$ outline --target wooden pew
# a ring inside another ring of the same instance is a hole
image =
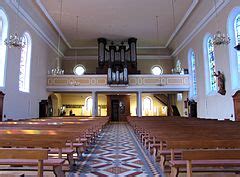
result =
[[[179,165],[181,164],[185,164],[187,167],[187,177],[192,177],[192,167],[218,167],[222,168],[223,167],[239,167],[240,165],[240,150],[238,149],[212,149],[210,150],[203,149],[199,150],[192,150],[184,151],[182,152],[183,158],[185,161],[178,161],[180,162]]]
[[[149,146],[157,150],[158,154],[161,158],[160,164],[164,170],[164,161],[168,160],[171,162],[181,162],[177,159],[173,159],[176,157],[176,151],[179,159],[180,159],[183,151],[190,148],[197,149],[207,148],[207,149],[228,148],[239,148],[238,140],[240,136],[240,124],[233,122],[229,121],[225,121],[211,120],[191,118],[167,117],[162,118],[158,117],[150,118],[127,118],[131,126],[132,126],[140,141],[142,141],[146,148],[150,150]],[[175,143],[175,147],[173,148],[173,143]],[[171,158],[167,159],[168,155]]]
[[[44,166],[49,166],[53,167],[54,174],[58,177],[63,177],[65,176],[62,170],[62,165],[65,161],[62,159],[48,159],[48,150],[40,149],[32,149],[12,148],[0,148],[0,165],[19,165],[34,166],[38,166],[38,177],[43,177],[43,170]]]
[[[97,135],[104,125],[108,122],[108,118],[90,119],[71,119],[71,120],[63,118],[56,118],[52,119],[42,119],[14,122],[0,122],[0,147],[13,147],[11,148],[20,147],[26,147],[37,150],[44,148],[48,148],[50,153],[58,153],[60,158],[62,158],[62,154],[67,146],[73,148],[75,142],[79,142],[83,140],[85,136],[89,135],[90,139]],[[70,165],[72,165],[71,160],[74,160],[68,158]],[[72,155],[71,151],[67,151]]]

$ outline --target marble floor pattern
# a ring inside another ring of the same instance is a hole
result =
[[[85,177],[92,176],[90,177],[98,176],[103,177],[108,176],[117,177],[126,176],[130,177],[135,176],[163,176],[158,165],[159,164],[155,164],[149,155],[138,142],[131,128],[128,124],[124,123],[111,123],[104,128],[102,132],[97,139],[95,144],[88,149],[88,153],[85,153],[83,158],[76,162],[76,166],[68,176],[71,177]]]

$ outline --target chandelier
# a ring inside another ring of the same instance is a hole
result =
[[[227,36],[223,33],[221,31],[217,31],[215,35],[213,37],[213,41],[212,41],[214,45],[218,46],[223,45],[228,45],[230,42],[230,38],[227,34]]]
[[[6,46],[10,47],[8,48],[14,48],[12,47],[20,48],[18,49],[24,48],[25,44],[24,38],[22,37],[18,37],[20,36],[16,33],[12,34],[8,37],[10,38],[5,39],[5,41],[4,41]]]
[[[54,67],[51,71],[51,74],[54,75],[63,75],[64,74],[64,70],[59,67],[55,68]]]
[[[214,36],[213,35],[213,39],[212,41],[213,45],[217,46],[224,45],[228,45],[230,42],[230,37],[227,35],[226,35],[219,30],[218,30]],[[216,4],[216,0],[212,0],[214,1],[215,13],[216,25],[218,29],[218,21],[217,23],[218,17]]]
[[[6,38],[4,42],[6,46],[10,47],[8,48],[12,48],[16,47],[14,48],[20,48],[18,49],[24,48],[25,44],[24,38],[19,36],[17,33],[13,33],[15,34],[10,34],[10,35],[7,39]],[[19,11],[20,0],[18,2],[17,15],[18,17]]]
[[[60,63],[60,57],[59,59],[60,53],[60,44],[61,40],[60,35],[60,31],[58,34],[58,44],[57,48],[58,56],[56,59],[56,63],[57,67],[52,69],[51,69],[50,73],[53,75],[62,75],[64,74],[64,70],[62,68],[61,70]],[[59,21],[59,26],[61,27],[62,10],[63,3],[62,0],[60,0],[60,6]]]

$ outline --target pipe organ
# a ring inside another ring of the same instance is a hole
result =
[[[137,39],[135,38],[129,38],[128,41],[128,49],[124,42],[123,42],[119,45],[114,45],[113,41],[110,45],[107,44],[107,40],[104,38],[99,38],[98,41],[98,66],[96,70],[97,75],[98,74],[107,74],[108,78],[108,83],[109,85],[114,84],[128,84],[128,74],[140,74],[140,73],[137,69],[137,54],[136,45]]]

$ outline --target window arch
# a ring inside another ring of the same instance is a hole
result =
[[[85,101],[85,105],[86,111],[90,112],[91,114],[92,110],[93,101],[91,96],[90,96],[86,98]]]
[[[204,46],[205,64],[206,83],[206,90],[207,94],[210,94],[216,92],[217,88],[216,76],[215,78],[214,74],[216,71],[215,55],[213,41],[212,43],[213,38],[212,35],[209,34],[205,36],[204,42]]]
[[[2,8],[0,6],[0,87],[4,87],[5,83],[5,76],[6,60],[6,52],[7,48],[4,42],[8,35],[8,20],[6,14]]]
[[[144,98],[143,103],[143,111],[144,115],[149,115],[153,110],[153,101],[151,97],[148,96]]]
[[[234,24],[235,39],[235,43],[237,46],[240,42],[240,12],[235,19]],[[238,73],[240,73],[240,51],[236,51],[237,55],[237,60],[238,66],[237,64],[238,68]]]
[[[29,92],[30,88],[30,74],[31,56],[31,52],[32,44],[31,37],[29,33],[25,32],[23,35],[23,40],[25,44],[24,48],[22,48],[21,53],[20,65],[19,82],[19,90],[23,92]]]
[[[193,49],[190,49],[188,55],[189,67],[190,75],[191,73],[192,86],[190,94],[190,97],[196,97],[197,95],[197,86],[196,71],[196,58],[195,53]]]
[[[230,62],[231,81],[232,89],[235,90],[240,88],[240,52],[234,49],[235,46],[239,43],[240,43],[240,7],[235,7],[231,12],[229,15],[227,25],[228,33],[231,39],[229,46],[229,52],[230,58],[229,56]]]

